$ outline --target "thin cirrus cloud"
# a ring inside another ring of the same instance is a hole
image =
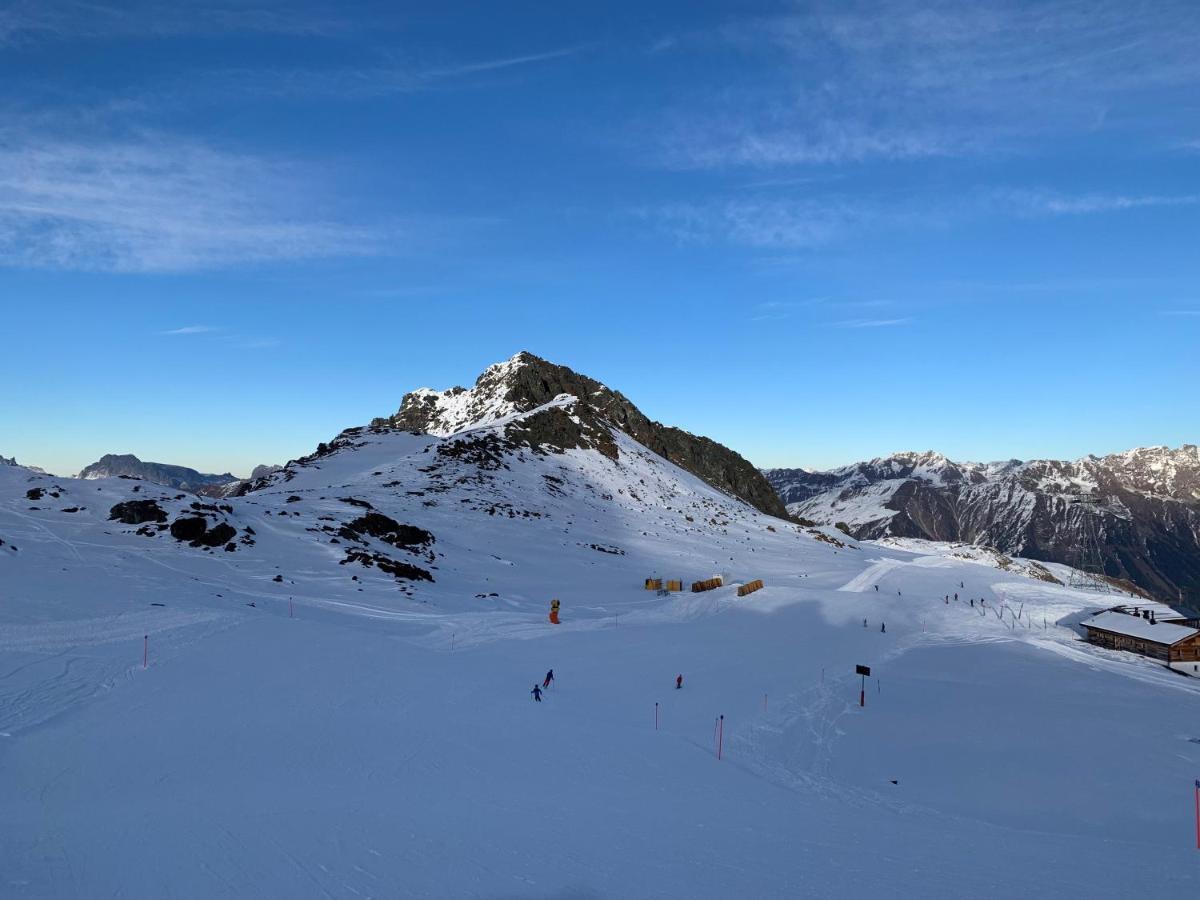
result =
[[[719,80],[680,103],[670,116],[671,127],[661,129],[661,160],[678,168],[762,168],[907,160],[1025,149],[1056,135],[1093,132],[1115,111],[1126,121],[1152,119],[1165,130],[1179,127],[1169,105],[1137,102],[1147,90],[1187,101],[1200,72],[1193,36],[1200,27],[1200,5],[1172,1],[1140,6],[1135,14],[1119,0],[1033,5],[991,0],[970,3],[906,0],[871,3],[816,1],[791,14],[742,21],[671,46],[674,53],[725,51],[734,75],[715,67]]]
[[[150,135],[128,140],[72,141],[31,134],[0,134],[0,265],[136,273],[194,271],[252,263],[377,254],[398,238],[397,229],[349,224],[311,215],[296,199],[295,183],[316,181],[278,161],[218,151],[199,143]]]
[[[1073,195],[1041,190],[998,190],[993,195],[1000,204],[1019,214],[1030,215],[1081,215],[1116,212],[1145,208],[1194,206],[1200,203],[1200,194],[1189,193],[1168,195],[1158,194],[1092,193]]]
[[[895,318],[862,318],[837,321],[830,323],[832,327],[855,329],[889,327],[907,324],[912,321],[911,317],[899,317]]]
[[[245,33],[294,35],[323,35],[345,31],[347,27],[345,20],[333,14],[310,9],[301,11],[288,4],[266,0],[251,4],[221,0],[131,0],[110,4],[73,0],[18,0],[0,10],[0,45],[40,40],[90,40],[116,38],[137,38],[148,39],[194,35]]]
[[[202,325],[188,325],[160,332],[164,335],[182,335],[203,334],[216,332],[221,329],[212,326]]]
[[[266,349],[280,346],[282,342],[278,338],[249,336],[231,331],[223,327],[206,325],[188,325],[162,331],[158,333],[165,336],[191,336],[202,335],[211,340],[215,340],[238,349]]]
[[[1176,207],[1183,208],[1200,205],[1200,194],[1092,193],[1073,194],[1036,188],[1018,189],[1004,187],[961,192],[961,196],[914,197],[907,195],[812,195],[800,198],[771,200],[719,199],[703,203],[669,204],[641,214],[657,222],[658,228],[681,244],[729,243],[759,250],[802,250],[855,239],[871,232],[913,227],[940,228],[991,217],[1042,218],[1120,214],[1139,209]]]
[[[186,82],[171,83],[159,91],[173,98],[181,94],[239,95],[254,98],[304,98],[367,99],[422,92],[475,76],[538,65],[573,56],[587,49],[588,45],[574,45],[541,52],[442,65],[419,66],[409,63],[397,64],[389,62],[377,65],[329,69],[301,68],[288,69],[265,67],[224,69],[189,77]],[[145,102],[153,102],[152,93],[139,98]]]

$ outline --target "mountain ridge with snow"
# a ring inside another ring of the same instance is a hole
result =
[[[1200,448],[1186,443],[1179,448],[1145,447],[1102,456],[1089,455],[1073,461],[1043,460],[958,463],[932,451],[899,453],[822,472],[778,468],[765,472],[791,514],[826,524],[843,523],[858,537],[874,538],[888,535],[985,544],[1011,554],[1083,566],[1093,544],[1100,558],[1095,561],[1107,576],[1127,579],[1165,599],[1178,599],[1180,592],[1193,603],[1200,601]]]

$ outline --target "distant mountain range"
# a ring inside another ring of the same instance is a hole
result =
[[[108,454],[83,469],[76,477],[89,480],[118,477],[137,478],[157,484],[194,492],[236,481],[237,477],[229,473],[219,474],[208,474],[183,466],[143,461],[131,454],[118,455]]]
[[[281,470],[281,465],[260,465],[255,467],[248,479],[241,479],[231,473],[217,474],[202,473],[194,469],[176,465],[143,461],[131,454],[107,454],[96,462],[84,468],[76,477],[87,480],[117,477],[139,479],[156,484],[207,496],[224,497],[233,494],[242,486]]]
[[[1017,460],[986,464],[954,462],[937,453],[902,453],[823,472],[778,468],[764,473],[792,515],[824,524],[842,524],[851,535],[864,539],[892,536],[966,542],[994,547],[1004,553],[1098,570],[1109,577],[1126,579],[1164,599],[1185,598],[1192,606],[1200,602],[1200,452],[1194,444],[1177,448],[1149,447],[1102,457],[1089,456],[1075,461]]]
[[[589,449],[620,463],[619,434],[632,439],[648,451],[764,514],[840,527],[855,538],[906,537],[977,544],[1015,556],[1065,564],[1132,583],[1161,598],[1200,606],[1200,452],[1195,445],[1143,448],[1103,457],[1090,456],[1076,461],[1014,460],[984,464],[952,461],[937,453],[902,453],[819,473],[794,468],[760,471],[734,451],[707,438],[650,420],[624,395],[591,378],[524,351],[485,370],[470,388],[419,389],[405,395],[397,412],[346,432],[285,467],[257,466],[248,479],[142,460],[132,455],[106,455],[79,473],[82,479],[131,478],[220,499],[242,496],[285,483],[329,454],[354,446],[363,434],[412,433],[454,439],[454,451],[470,455],[485,472],[524,448],[538,454]],[[0,457],[0,464],[15,465],[15,461]]]

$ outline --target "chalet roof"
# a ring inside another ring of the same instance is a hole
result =
[[[1154,601],[1143,600],[1136,602],[1125,603],[1112,607],[1112,611],[1133,614],[1135,609],[1139,612],[1146,611],[1151,611],[1159,622],[1168,622],[1185,620],[1190,617],[1186,612],[1165,603]]]
[[[1140,639],[1163,645],[1169,646],[1199,634],[1200,629],[1161,622],[1154,624],[1143,618],[1118,612],[1104,611],[1082,622],[1084,626]]]

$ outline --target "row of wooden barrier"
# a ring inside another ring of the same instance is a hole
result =
[[[666,580],[664,589],[664,579],[646,578],[645,583],[645,589],[649,590],[677,592],[682,590],[682,580]],[[723,579],[718,576],[709,579],[693,582],[690,589],[694,594],[715,589],[723,586]],[[743,597],[762,589],[764,585],[763,580],[759,579],[740,585],[737,590],[737,596]]]
[[[666,580],[664,589],[664,580],[648,578],[645,581],[645,590],[664,590],[675,592],[682,591],[682,580]]]

